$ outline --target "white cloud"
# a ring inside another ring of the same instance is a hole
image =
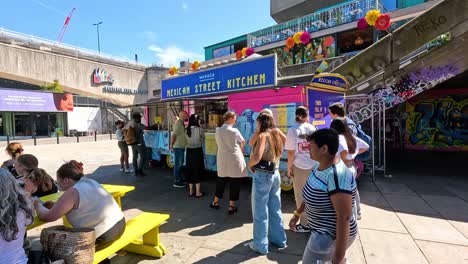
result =
[[[145,30],[145,31],[138,33],[138,37],[139,37],[145,40],[150,41],[155,41],[157,38],[157,34],[154,32],[149,30]]]
[[[182,9],[184,10],[188,10],[188,4],[184,2],[182,5]]]
[[[151,51],[155,52],[156,62],[162,64],[166,67],[176,66],[179,67],[179,62],[188,60],[192,61],[197,60],[202,60],[203,56],[200,54],[188,51],[183,50],[175,46],[170,46],[166,48],[163,48],[156,45],[151,45],[147,48]]]

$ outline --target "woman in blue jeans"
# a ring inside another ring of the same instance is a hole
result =
[[[269,242],[279,249],[285,249],[287,240],[283,225],[281,206],[280,187],[280,175],[278,171],[279,160],[283,151],[283,141],[281,135],[275,127],[273,116],[267,113],[261,113],[257,119],[257,125],[259,133],[258,138],[253,148],[253,154],[248,164],[249,169],[254,173],[252,191],[252,208],[254,227],[253,234],[254,240],[248,244],[251,249],[261,254],[267,254],[268,250]],[[255,171],[254,166],[263,161],[274,162],[273,170],[269,172],[261,171]]]

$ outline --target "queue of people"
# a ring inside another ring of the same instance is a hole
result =
[[[301,106],[296,109],[296,125],[290,128],[286,136],[276,127],[273,113],[267,109],[260,112],[256,120],[256,130],[249,143],[252,147],[250,158],[246,164],[244,149],[246,141],[236,127],[236,113],[228,112],[223,116],[224,124],[216,130],[218,176],[216,182],[216,189],[209,207],[218,210],[221,206],[225,185],[230,184],[228,211],[231,215],[239,211],[236,203],[239,199],[241,180],[248,176],[248,171],[253,175],[251,199],[253,222],[253,240],[247,244],[250,249],[261,254],[268,254],[270,244],[280,250],[287,248],[287,237],[284,228],[280,184],[279,163],[284,149],[288,154],[288,175],[293,178],[296,207],[288,226],[291,231],[310,234],[303,256],[303,263],[315,263],[320,262],[345,263],[346,250],[354,241],[358,232],[359,198],[356,182],[356,171],[354,163],[356,156],[368,150],[370,146],[354,134],[339,105],[331,105],[329,111],[336,114],[330,128],[317,130],[309,121],[308,109]],[[123,213],[110,194],[105,191],[99,183],[84,177],[83,164],[76,161],[68,161],[58,169],[56,183],[39,165],[37,158],[25,153],[20,143],[11,143],[6,150],[12,159],[3,164],[0,173],[0,214],[7,217],[0,218],[0,255],[13,262],[22,263],[27,259],[22,249],[27,226],[33,221],[33,210],[41,220],[51,222],[65,216],[73,226],[94,228],[96,233],[96,250],[105,248],[121,236],[125,228]],[[188,181],[188,196],[197,198],[205,196],[201,184],[204,168],[203,146],[204,142],[204,132],[200,125],[200,117],[181,110],[174,126],[170,146],[174,151],[175,158],[174,177],[174,187],[184,187]],[[119,148],[123,152],[120,160],[122,172],[128,172],[128,144],[132,147],[135,175],[144,176],[140,160],[142,140],[141,117],[135,115],[133,121],[127,125],[117,122]],[[56,203],[42,204],[39,197],[53,193],[59,189],[65,192]],[[134,133],[132,142],[128,141],[129,134]],[[184,164],[187,169],[186,173],[181,173]],[[188,118],[188,126],[183,125]]]
[[[252,148],[252,153],[244,153],[245,140],[239,130],[235,128],[236,116],[235,112],[228,112],[223,116],[224,124],[216,129],[215,136],[217,147],[217,172],[216,189],[209,207],[217,210],[221,208],[221,202],[227,182],[230,186],[228,209],[228,214],[235,214],[238,209],[236,203],[239,199],[241,179],[247,177],[250,170],[253,179],[252,190],[253,240],[246,245],[251,249],[261,254],[268,254],[270,244],[281,250],[287,247],[287,240],[283,225],[280,190],[279,161],[284,149],[288,154],[288,174],[293,180],[295,198],[297,207],[289,224],[290,231],[301,233],[309,233],[310,237],[304,252],[304,263],[316,263],[316,261],[331,261],[335,263],[345,263],[345,252],[355,239],[357,232],[357,221],[360,217],[359,198],[355,177],[356,173],[354,162],[355,157],[369,149],[369,145],[356,136],[358,126],[344,115],[344,107],[341,103],[329,106],[333,119],[330,129],[318,129],[309,122],[309,114],[306,107],[300,106],[296,109],[296,123],[285,136],[275,125],[273,113],[268,109],[261,110],[256,120],[256,131],[248,143]],[[198,116],[194,114],[189,117],[188,112],[180,111],[174,125],[171,141],[171,147],[174,151],[175,160],[174,177],[174,187],[185,187],[187,179],[189,184],[189,197],[205,195],[200,190],[200,176],[203,170],[203,153],[201,146],[204,140]],[[245,162],[244,154],[251,154],[248,163]],[[181,173],[184,163],[188,173]],[[186,128],[184,124],[188,117],[189,124]]]

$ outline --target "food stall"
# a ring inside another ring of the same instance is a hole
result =
[[[266,107],[273,111],[276,123],[279,129],[286,133],[288,129],[295,124],[295,110],[297,106],[303,105],[309,108],[312,123],[320,128],[329,126],[328,105],[344,100],[344,93],[347,83],[343,77],[335,74],[321,74],[314,77],[312,81],[306,85],[277,86],[277,71],[276,54],[255,58],[251,58],[220,66],[167,78],[162,81],[161,102],[180,101],[179,110],[185,109],[189,114],[196,113],[203,117],[205,132],[205,166],[207,170],[216,171],[216,142],[214,136],[215,129],[222,124],[222,115],[228,110],[235,112],[237,116],[236,126],[247,142],[255,131],[255,121],[260,111]],[[292,190],[292,182],[287,175],[287,153],[285,152],[281,160],[280,167],[282,178],[282,190]],[[159,136],[158,140],[163,140],[165,144],[151,144],[146,146],[159,146],[168,149],[170,133],[166,131],[163,136]],[[244,151],[247,160],[252,148],[246,143]],[[158,152],[166,154],[169,160],[172,153],[155,149],[153,153]]]

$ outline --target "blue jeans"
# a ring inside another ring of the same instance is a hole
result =
[[[185,148],[174,148],[174,170],[173,168],[175,181],[177,183],[183,182],[182,181],[181,169],[184,163],[185,152]]]
[[[330,235],[326,234],[322,234],[312,231],[307,244],[304,251],[303,258],[303,263],[317,263],[318,260],[331,263],[333,257],[335,253],[336,247],[336,241]],[[352,236],[354,237],[349,237],[348,244],[347,248],[349,248],[355,240],[356,236]]]
[[[274,245],[278,247],[282,247],[286,246],[287,238],[284,230],[281,207],[280,186],[280,175],[277,169],[274,174],[271,174],[263,172],[255,172],[253,177],[252,194],[253,234],[254,238],[253,243],[254,248],[261,253],[266,254],[268,253],[269,240]]]

